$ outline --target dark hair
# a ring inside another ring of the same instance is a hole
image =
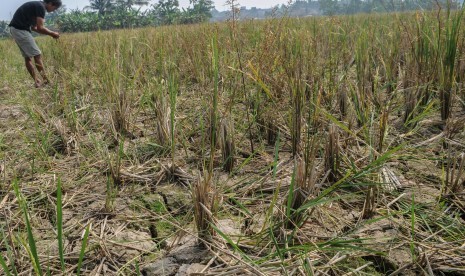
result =
[[[60,0],[44,0],[45,3],[51,4],[56,7],[59,8],[62,6],[62,1]]]

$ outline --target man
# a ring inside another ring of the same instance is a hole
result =
[[[15,13],[12,20],[9,25],[12,36],[19,47],[24,58],[26,67],[29,73],[35,81],[35,87],[41,87],[42,83],[36,73],[32,60],[34,58],[35,66],[42,77],[43,83],[48,85],[49,81],[46,75],[41,57],[41,52],[32,35],[31,30],[41,34],[48,35],[58,40],[60,34],[50,30],[44,26],[46,12],[52,12],[58,9],[62,4],[61,0],[45,0],[43,1],[34,1],[28,2],[19,7]]]

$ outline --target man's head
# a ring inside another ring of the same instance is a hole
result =
[[[62,6],[62,1],[60,0],[44,0],[46,10],[48,11],[46,12],[52,12],[56,10]]]

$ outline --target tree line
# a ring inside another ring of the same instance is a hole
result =
[[[160,0],[155,4],[150,5],[150,1],[140,0],[90,0],[88,5],[81,10],[79,9],[68,10],[64,7],[46,16],[46,23],[49,27],[57,29],[62,32],[84,32],[125,28],[134,28],[150,26],[155,26],[175,24],[189,24],[205,22],[211,18],[211,10],[215,8],[212,0],[190,0],[190,7],[180,9],[178,0]],[[8,36],[8,21],[0,21],[0,36]]]
[[[332,15],[351,14],[362,13],[385,12],[400,12],[420,10],[427,11],[429,10],[444,9],[448,6],[453,9],[460,8],[460,2],[455,0],[377,0],[318,0],[320,10],[323,15]],[[296,1],[299,2],[311,2],[309,1]]]
[[[71,10],[69,13],[62,10],[60,15],[55,15],[55,18],[47,21],[56,26],[63,32],[81,32],[116,29],[123,28],[133,28],[149,26],[154,26],[174,24],[188,24],[205,22],[209,20],[211,16],[210,12],[214,7],[212,0],[190,0],[190,6],[186,9],[180,9],[178,0],[161,0],[154,4],[150,5],[150,1],[136,0],[90,0],[89,5],[82,10]]]

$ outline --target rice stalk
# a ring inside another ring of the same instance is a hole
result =
[[[368,115],[369,94],[367,93],[369,88],[370,67],[369,60],[369,44],[368,46],[369,39],[365,30],[360,35],[357,40],[355,55],[356,75],[356,87],[352,93],[352,98],[354,105],[357,117],[358,126],[364,126],[368,119],[367,113]]]
[[[274,147],[274,151],[273,166],[273,173],[272,175],[274,180],[276,177],[278,167],[278,163],[280,146],[281,141],[280,140],[280,132],[278,132]]]
[[[361,215],[361,219],[367,219],[371,218],[375,214],[376,206],[376,199],[378,195],[378,190],[377,186],[368,186],[366,190],[365,201],[364,199],[363,209]]]
[[[348,96],[345,87],[341,87],[339,90],[338,97],[338,102],[339,110],[341,117],[341,119],[346,118],[348,114]]]
[[[219,128],[218,116],[219,86],[219,62],[218,43],[216,35],[212,39],[211,43],[212,51],[212,62],[213,84],[214,89],[212,94],[210,114],[210,143],[211,141],[210,150],[210,164],[209,169],[210,175],[213,171],[213,162],[217,144],[217,136]]]
[[[121,174],[122,159],[124,154],[124,142],[120,142],[116,153],[112,154],[108,157],[108,163],[110,174],[106,182],[105,210],[109,213],[114,212],[114,204],[115,198],[117,194],[117,188],[123,184],[122,172]]]
[[[5,260],[1,254],[0,257],[0,264],[6,276],[11,276],[11,274]]]
[[[403,123],[404,121],[404,126],[408,127],[412,127],[412,120],[415,116],[415,108],[417,105],[417,98],[413,89],[407,89],[405,92],[405,109]]]
[[[13,235],[10,229],[9,233],[8,237],[3,228],[2,226],[1,231],[2,236],[2,240],[1,244],[5,245],[7,258],[11,267],[11,272],[7,265],[3,272],[12,274],[11,273],[16,276],[18,275],[18,271],[16,266],[16,262],[19,258],[19,254],[15,251],[14,242],[12,238]],[[6,241],[7,237],[9,238],[9,241]],[[12,254],[12,247],[14,252]],[[9,227],[7,221],[7,226]],[[0,256],[3,258],[2,254]],[[6,266],[6,261],[5,264]]]
[[[86,246],[87,248],[87,243],[90,231],[91,225],[90,223],[89,223],[86,228],[82,240],[81,248],[78,261],[76,273],[78,276],[81,274],[81,269],[83,262],[85,254]]]
[[[247,92],[245,76],[244,71],[245,73],[243,62],[243,47],[239,44],[243,41],[239,37],[238,24],[240,9],[238,8],[239,4],[236,0],[227,0],[226,5],[231,6],[231,18],[229,26],[229,35],[231,40],[233,44],[233,48],[234,54],[239,66],[240,78],[240,84],[243,96],[250,99],[251,97],[249,92]],[[249,135],[249,139],[251,153],[255,151],[254,143],[252,133],[252,128],[249,127],[248,129]],[[250,115],[250,111],[247,107],[246,112],[247,123],[252,126]],[[231,112],[232,105],[234,101],[235,91],[233,92],[232,98],[230,107],[228,112]]]
[[[170,149],[171,157],[171,170],[173,175],[176,169],[175,161],[176,137],[176,116],[175,118],[176,113],[177,97],[178,91],[177,80],[176,76],[174,72],[171,72],[169,78],[168,82],[169,84],[170,108],[170,139],[171,151]]]
[[[62,153],[66,153],[67,155],[71,155],[74,150],[78,149],[78,143],[76,138],[74,137],[75,135],[70,134],[71,131],[66,127],[62,120],[54,118],[52,118],[50,123],[54,129],[54,133],[57,138],[55,142],[54,141],[52,145],[56,152]]]
[[[5,231],[4,230],[2,226],[0,234],[1,232],[2,241],[1,239],[0,243],[5,246],[6,250],[7,259],[12,268],[11,269],[12,272],[10,272],[10,269],[2,253],[0,256],[0,263],[2,270],[3,268],[3,273],[7,276],[15,275],[16,276],[18,275],[15,264],[14,258],[12,258],[11,250],[6,239]]]
[[[360,91],[351,87],[351,95],[350,99],[354,108],[356,121],[358,127],[363,127],[368,122],[369,118],[370,107],[369,106],[368,100],[365,94],[360,92]]]
[[[414,52],[416,64],[414,63],[416,74],[412,75],[412,80],[418,91],[417,93],[418,101],[420,104],[420,110],[426,106],[433,97],[433,92],[431,91],[432,85],[431,85],[437,77],[438,72],[434,68],[438,67],[437,63],[438,63],[440,52],[437,51],[436,41],[440,40],[434,36],[441,34],[431,25],[427,19],[427,13],[417,13],[415,26],[416,28],[416,40],[414,43]]]
[[[106,183],[106,188],[105,203],[104,208],[107,213],[111,213],[114,211],[114,207],[115,195],[116,194],[115,189],[115,185],[111,177],[108,177]]]
[[[433,93],[431,90],[430,84],[428,84],[424,87],[420,87],[418,88],[419,90],[417,96],[417,100],[419,104],[419,111],[422,112],[429,104],[433,99]]]
[[[21,209],[23,213],[26,225],[27,234],[29,247],[27,248],[33,268],[37,275],[43,275],[43,274],[39,258],[37,253],[37,249],[35,240],[32,231],[32,226],[31,226],[27,207],[27,203],[25,199],[22,195],[20,191],[19,192],[18,180],[15,179],[12,184]]]
[[[118,143],[118,147],[116,149],[116,153],[112,154],[108,157],[108,163],[110,171],[110,176],[113,184],[119,187],[122,183],[121,170],[122,163],[122,159],[124,154],[124,141],[122,140]]]
[[[339,136],[338,131],[336,126],[330,125],[329,129],[327,142],[325,148],[325,157],[324,161],[325,171],[329,173],[328,180],[332,183],[337,181],[340,175],[340,153]]]
[[[389,116],[389,107],[385,107],[384,109],[383,107],[379,120],[379,136],[377,148],[377,152],[379,153],[383,152],[384,142],[387,135],[388,130]]]
[[[285,229],[297,229],[305,222],[306,218],[305,212],[295,212],[308,201],[306,200],[310,195],[310,190],[312,187],[308,185],[308,182],[306,178],[306,165],[304,159],[295,160],[295,166],[293,176],[291,180],[291,184],[288,192],[288,196],[286,202],[286,220]]]
[[[316,193],[316,189],[318,177],[316,159],[316,154],[318,150],[317,137],[307,138],[305,145],[305,150],[303,154],[303,158],[294,159],[294,169],[288,194],[286,201],[286,219],[285,228],[295,230],[299,228],[304,224],[308,217],[307,209],[302,209],[303,206],[309,202]]]
[[[302,170],[299,170],[300,164],[295,161],[297,160],[294,160],[294,167],[291,180],[288,191],[287,196],[285,203],[285,210],[284,214],[285,214],[286,229],[289,229],[298,228],[297,226],[291,219],[295,212],[295,210],[293,207],[295,203],[295,199],[297,196],[296,194],[300,192],[296,186],[296,180],[298,177],[298,175],[302,173]],[[284,233],[285,237],[282,237],[283,240],[287,240],[285,231]]]
[[[416,258],[415,248],[415,244],[414,240],[415,236],[415,225],[416,221],[415,206],[415,195],[416,194],[412,193],[411,212],[411,220],[410,227],[411,225],[410,234],[411,238],[410,245],[410,251],[411,257],[413,262],[415,262]]]
[[[126,91],[120,91],[117,93],[115,101],[111,107],[111,117],[112,127],[115,139],[121,136],[127,137],[131,137],[133,135],[129,132],[130,124],[130,113],[131,115],[130,105],[131,105]]]
[[[234,127],[233,122],[226,118],[224,118],[221,123],[221,128],[219,140],[221,150],[223,159],[223,168],[226,172],[230,173],[233,171],[236,158],[235,155],[235,150],[234,131]]]
[[[441,112],[441,119],[445,122],[450,117],[452,104],[452,88],[455,77],[455,68],[458,42],[461,26],[461,22],[465,7],[463,7],[452,15],[450,3],[448,3],[446,14],[445,39],[443,53],[442,67],[441,76],[442,84],[440,92]]]
[[[279,130],[279,128],[277,124],[277,120],[275,119],[271,119],[271,118],[267,120],[266,124],[267,136],[266,134],[267,139],[267,143],[270,145],[274,145],[276,142],[278,138]]]
[[[215,232],[213,226],[215,222],[216,207],[217,196],[212,186],[212,178],[210,174],[208,174],[203,178],[199,177],[199,178],[192,188],[192,197],[194,209],[194,218],[198,236],[199,240],[199,243],[210,243],[212,240]]]
[[[139,264],[140,263],[136,261],[135,265],[136,271],[136,276],[138,276],[142,275],[140,271]]]
[[[461,193],[464,188],[463,183],[460,182],[464,173],[465,167],[464,168],[465,162],[465,153],[457,154],[457,155],[452,152],[452,148],[449,148],[448,153],[448,157],[446,163],[446,168],[445,175],[446,173],[445,185],[447,188],[447,192],[453,194]]]
[[[291,137],[292,153],[293,157],[297,156],[301,149],[301,144],[302,122],[304,108],[303,104],[305,100],[303,99],[304,95],[300,89],[300,88],[295,89],[297,90],[293,90],[293,111],[292,116],[291,133]]]
[[[112,42],[111,48],[115,51],[112,58],[101,63],[101,84],[102,88],[105,92],[104,96],[108,96],[104,100],[109,103],[109,107],[112,133],[115,141],[119,140],[120,136],[133,138],[133,134],[130,132],[131,110],[131,101],[129,89],[124,85],[125,83],[123,72],[127,68],[124,64],[124,56],[123,49],[125,41],[118,38],[113,37],[111,42]]]
[[[57,222],[57,233],[58,247],[58,251],[62,272],[66,271],[65,270],[64,256],[63,237],[63,221],[62,190],[62,183],[60,178],[58,178],[57,183],[57,207],[56,212]]]
[[[161,91],[153,96],[153,109],[156,119],[155,123],[157,132],[156,133],[156,138],[157,144],[163,147],[171,147],[171,130],[170,126],[171,126],[170,122],[171,114],[170,102],[166,98],[165,94]]]
[[[48,160],[50,156],[56,152],[53,146],[53,142],[56,142],[53,132],[46,127],[45,114],[40,110],[35,107],[30,107],[26,107],[26,111],[29,117],[34,123],[35,134],[32,142],[35,153],[36,158],[42,160]]]

